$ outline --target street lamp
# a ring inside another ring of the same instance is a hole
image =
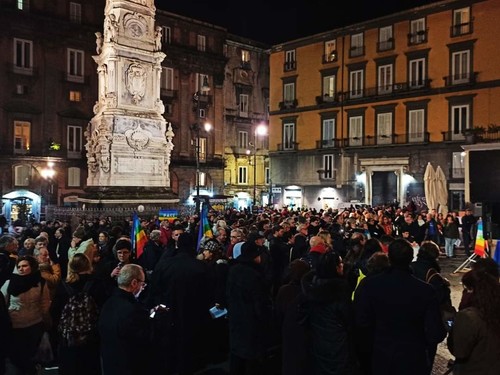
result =
[[[257,173],[256,155],[257,151],[256,144],[258,137],[263,136],[267,134],[267,126],[264,124],[260,124],[255,127],[254,134],[254,143],[250,142],[248,145],[252,147],[253,155],[253,203],[252,201],[254,208],[257,204],[256,195],[256,183]],[[247,154],[250,154],[250,150],[247,150]]]
[[[205,76],[200,91],[197,91],[193,96],[193,102],[195,103],[196,119],[196,123],[191,126],[191,130],[195,133],[195,147],[196,169],[196,196],[195,200],[196,204],[196,213],[200,214],[199,213],[200,209],[200,132],[202,129],[201,122],[201,118],[206,116],[206,111],[208,103],[208,98],[206,94],[210,89],[208,85],[208,81],[207,76]],[[207,120],[203,125],[203,129],[205,132],[209,132],[212,126]],[[203,116],[201,116],[201,111],[203,111]]]

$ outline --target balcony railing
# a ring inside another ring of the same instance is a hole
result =
[[[316,148],[319,149],[342,148],[349,147],[379,147],[393,145],[418,144],[424,144],[429,142],[430,138],[430,132],[419,132],[417,133],[399,134],[377,135],[378,136],[368,135],[360,137],[341,138],[337,139],[321,140],[316,141]]]
[[[450,31],[450,36],[452,37],[456,37],[464,35],[471,34],[473,31],[473,23],[471,20],[471,22],[453,25],[451,26]]]
[[[296,70],[296,61],[286,61],[284,64],[284,70],[285,72],[290,71]]]
[[[420,30],[408,34],[408,45],[416,45],[426,43],[428,39],[428,31],[426,30]]]
[[[297,98],[293,100],[286,100],[279,103],[279,106],[280,110],[291,109],[296,108],[298,104]]]
[[[393,50],[395,45],[394,40],[393,38],[389,38],[388,40],[382,41],[377,42],[377,51],[380,52],[391,50]]]
[[[300,148],[298,148],[299,143],[295,142],[291,142],[287,143],[281,143],[277,145],[277,147],[278,151],[296,151]]]
[[[463,72],[465,73],[456,74],[449,76],[443,77],[446,86],[467,85],[476,83],[478,73],[476,72]]]

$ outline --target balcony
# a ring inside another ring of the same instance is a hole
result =
[[[323,149],[340,148],[344,145],[343,144],[342,140],[338,139],[329,139],[327,140],[320,140],[316,141],[316,148],[319,149]]]
[[[467,23],[452,25],[450,29],[450,36],[453,37],[457,37],[465,35],[472,34],[473,30],[473,22],[469,22]]]
[[[286,61],[284,64],[284,70],[285,72],[292,71],[296,70],[296,61]]]
[[[322,56],[322,60],[323,64],[328,63],[330,63],[338,61],[338,54],[336,50],[335,51],[331,51],[329,54],[325,54]]]
[[[295,100],[286,100],[279,103],[279,106],[280,110],[293,109],[297,107],[298,103],[297,99],[293,99]]]
[[[408,34],[408,44],[409,46],[423,44],[427,42],[428,40],[428,31],[426,30],[419,30]]]
[[[298,151],[299,149],[298,145],[300,144],[296,142],[289,142],[287,143],[283,143],[277,144],[277,147],[278,151]]]
[[[445,86],[469,85],[472,85],[476,83],[478,73],[476,72],[468,72],[464,73],[456,74],[455,75],[443,77],[443,79],[445,82]]]
[[[163,98],[172,99],[170,100],[175,99],[178,97],[178,92],[177,90],[162,88],[160,90],[160,96]]]
[[[382,52],[386,51],[393,50],[395,45],[394,40],[393,38],[388,38],[387,40],[383,41],[379,41],[377,44],[377,52]]]
[[[365,53],[365,46],[351,46],[350,50],[349,51],[349,57],[352,58],[363,56]]]

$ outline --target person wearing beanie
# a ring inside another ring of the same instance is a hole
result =
[[[73,233],[72,239],[70,247],[68,251],[68,258],[70,259],[77,253],[84,253],[92,262],[93,256],[93,252],[95,251],[96,247],[91,235],[88,233],[83,225],[79,225]]]

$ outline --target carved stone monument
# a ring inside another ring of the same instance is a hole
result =
[[[171,153],[174,146],[172,142],[174,135],[171,125],[163,118],[164,106],[160,98],[160,77],[162,70],[161,63],[166,55],[159,50],[158,31],[155,27],[155,9],[154,0],[107,0],[105,10],[104,33],[96,32],[97,55],[93,57],[97,65],[98,81],[99,85],[98,100],[94,107],[94,116],[85,131],[88,168],[86,196],[79,198],[82,203],[106,205],[129,205],[149,203],[156,204],[175,203],[179,200],[170,188],[169,168]]]

